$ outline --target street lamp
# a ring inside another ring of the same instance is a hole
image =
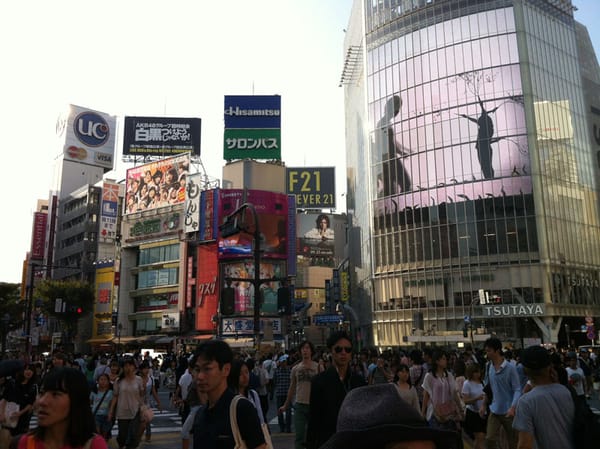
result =
[[[254,224],[253,237],[254,249],[253,253],[254,265],[254,277],[252,281],[254,288],[254,297],[253,320],[254,342],[256,351],[260,349],[260,308],[261,304],[260,297],[260,287],[261,283],[260,274],[260,236],[261,238],[258,216],[254,205],[250,203],[244,203],[237,209],[228,216],[223,224],[219,226],[220,233],[223,238],[238,234],[242,231],[247,231],[243,219],[241,227],[238,222],[238,216],[247,209],[252,213]],[[239,280],[246,281],[246,279],[238,279],[230,278],[235,281]]]

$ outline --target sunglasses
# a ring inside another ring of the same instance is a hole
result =
[[[334,346],[334,351],[339,354],[340,353],[343,351],[347,353],[351,353],[352,351],[352,347],[348,347],[336,346],[335,348]]]

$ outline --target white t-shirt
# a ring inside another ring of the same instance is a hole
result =
[[[585,391],[584,386],[585,376],[581,368],[572,369],[574,368],[567,367],[566,369],[569,379],[569,381],[579,396],[584,395]]]
[[[462,394],[464,399],[469,398],[478,397],[483,394],[483,385],[480,381],[479,383],[466,380],[463,384],[462,390]],[[473,403],[466,404],[466,408],[474,412],[478,413],[483,401],[481,399]]]
[[[193,380],[192,376],[188,369],[180,378],[179,383],[180,388],[181,396],[183,400],[186,400],[189,392],[189,388]]]

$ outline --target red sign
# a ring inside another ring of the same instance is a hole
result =
[[[31,259],[40,260],[44,258],[44,251],[46,232],[47,217],[48,217],[46,213],[36,212],[34,215],[34,220],[32,240],[31,253]]]
[[[198,261],[196,281],[196,330],[201,331],[211,331],[215,328],[212,319],[217,312],[218,300],[218,290],[216,287],[218,276],[217,243],[213,242],[198,245]]]

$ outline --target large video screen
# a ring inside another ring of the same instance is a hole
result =
[[[369,90],[370,114],[374,127],[371,137],[374,173],[375,213],[381,215],[410,208],[435,206],[440,204],[530,193],[532,189],[526,131],[524,103],[515,33],[492,34],[490,30],[477,36],[467,36],[468,23],[488,23],[486,12],[456,19],[410,33],[371,51],[370,56]],[[453,31],[456,38],[452,45],[437,46],[419,41],[422,36],[435,35],[440,29]],[[507,21],[512,13],[507,11],[503,16]]]

